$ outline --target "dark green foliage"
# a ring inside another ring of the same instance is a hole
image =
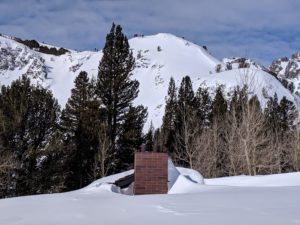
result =
[[[147,115],[147,109],[140,105],[136,107],[130,106],[129,110],[125,117],[124,123],[122,124],[122,128],[120,137],[119,141],[119,149],[118,153],[117,158],[119,162],[118,165],[121,166],[117,169],[120,171],[131,169],[133,168],[134,153],[139,150],[143,142],[142,134],[143,128]]]
[[[166,97],[166,101],[165,112],[163,118],[162,128],[161,133],[163,145],[161,147],[163,151],[168,152],[172,154],[174,151],[175,145],[174,147],[176,137],[175,136],[175,122],[176,116],[177,100],[177,96],[175,82],[173,78],[171,77],[169,84],[168,91],[168,96]]]
[[[187,150],[189,144],[191,140],[191,135],[194,131],[195,125],[196,113],[195,106],[196,106],[195,102],[194,93],[191,80],[189,76],[185,76],[182,80],[178,93],[178,100],[176,109],[175,130],[176,130],[177,154],[183,155],[182,158],[185,158],[185,154]],[[186,166],[186,162],[182,161],[177,162],[183,166]]]
[[[214,99],[212,103],[212,112],[213,124],[217,133],[217,141],[216,141],[214,146],[216,154],[216,168],[217,176],[227,176],[228,174],[228,170],[227,168],[229,161],[228,153],[226,151],[226,144],[227,144],[225,139],[226,127],[226,123],[228,108],[228,104],[225,98],[224,97],[222,88],[219,86],[216,90],[215,98]]]
[[[290,129],[294,129],[295,127],[295,119],[297,118],[298,114],[295,105],[284,96],[281,100],[279,104],[279,125],[282,131],[287,131]]]
[[[279,123],[278,123],[280,120],[279,109],[278,98],[276,92],[274,96],[275,97],[270,97],[267,103],[267,106],[265,110],[264,111],[265,117],[265,121],[266,125],[273,133],[277,133],[279,129]]]
[[[207,128],[211,125],[212,117],[212,100],[209,93],[207,88],[205,88],[199,87],[195,97],[195,101],[196,117],[199,123],[199,129]]]
[[[248,98],[247,87],[243,87],[242,90],[239,86],[235,88],[230,102],[229,109],[231,113],[234,113],[238,123],[241,123],[242,117],[243,116],[242,114],[247,106],[248,100]]]
[[[295,124],[295,120],[298,115],[295,105],[284,96],[278,104],[277,94],[275,93],[274,97],[269,99],[267,103],[267,107],[265,110],[266,126],[273,137],[273,142],[285,142],[296,128]],[[278,154],[277,154],[280,160],[280,166],[281,170],[287,172],[292,170],[292,166],[290,160],[287,160],[288,156],[288,149],[287,151],[288,146],[282,146]]]
[[[67,190],[80,188],[90,183],[94,178],[93,174],[95,162],[95,156],[98,146],[98,126],[100,126],[100,110],[99,112],[100,103],[95,99],[94,88],[88,77],[86,72],[81,72],[75,80],[75,86],[72,90],[71,96],[68,101],[66,107],[62,112],[61,123],[62,130],[64,133],[64,150],[69,157],[66,165],[66,169],[69,175],[67,176],[65,185]]]
[[[146,149],[144,150],[149,151],[153,151],[154,145],[154,127],[152,121],[151,122],[151,123],[147,133],[145,134],[144,141],[146,145]]]
[[[118,154],[118,145],[117,141],[122,135],[122,127],[134,99],[137,97],[138,93],[139,81],[131,79],[132,71],[134,69],[135,63],[131,50],[130,50],[128,41],[126,37],[122,32],[121,26],[113,24],[110,32],[107,36],[105,45],[103,51],[103,56],[99,66],[99,70],[97,84],[97,93],[103,104],[107,112],[107,117],[108,133],[110,140],[110,144],[112,147],[112,151]],[[116,164],[116,168],[121,168],[122,166]],[[142,110],[140,113],[144,113]]]
[[[42,176],[41,171],[43,166],[43,162],[48,156],[45,150],[47,143],[57,128],[60,109],[57,102],[53,97],[51,92],[38,86],[32,86],[29,79],[25,76],[15,81],[9,87],[2,86],[0,98],[0,111],[2,119],[2,125],[0,129],[0,138],[4,149],[12,155],[16,162],[15,167],[10,173],[15,175],[10,178],[8,195],[16,196],[21,195],[38,193],[43,191],[38,184],[41,182]]]
[[[218,86],[220,87],[217,87],[215,97],[212,103],[212,115],[214,119],[214,121],[218,121],[219,122],[224,121],[225,116],[226,118],[227,109],[228,105],[227,102],[224,97],[222,87]]]
[[[187,119],[186,117],[192,110],[195,106],[195,101],[193,88],[191,78],[188,76],[187,76],[183,78],[178,92],[178,96],[177,109],[178,117],[179,121],[181,116],[181,119]]]

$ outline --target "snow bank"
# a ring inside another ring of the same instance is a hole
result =
[[[168,190],[170,190],[178,178],[178,177],[180,174],[178,170],[175,166],[170,158],[168,160]]]
[[[300,223],[300,207],[299,203],[300,189],[300,173],[293,173],[254,177],[244,176],[229,177],[225,178],[205,179],[205,185],[200,174],[190,169],[172,167],[172,175],[177,174],[176,169],[179,173],[168,195],[153,195],[131,196],[114,193],[119,191],[109,183],[134,171],[129,171],[97,180],[87,187],[80,190],[66,193],[21,197],[0,200],[0,225],[51,225],[55,224],[66,225],[80,225],[84,224],[93,225],[103,224],[108,225],[113,225],[121,223],[135,225],[143,224],[144,225],[163,224],[180,225],[184,224],[195,225],[201,224],[220,225],[230,225],[235,224],[254,225],[294,225]],[[279,187],[291,185],[298,185],[293,187]],[[277,187],[264,187],[271,184]]]
[[[300,186],[300,172],[295,172],[293,173],[279,174],[269,175],[247,176],[244,175],[240,176],[226,177],[222,178],[206,179],[204,181],[206,185],[219,185],[249,187],[277,187],[296,186]]]

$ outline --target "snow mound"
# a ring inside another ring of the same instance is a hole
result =
[[[168,194],[174,194],[187,193],[192,192],[196,190],[199,190],[199,187],[204,184],[204,180],[202,175],[198,172],[194,170],[185,168],[177,167],[176,170],[179,174],[176,179],[177,180],[173,180],[173,184],[172,185],[169,189]]]
[[[180,174],[180,173],[173,163],[171,159],[169,157],[168,162],[168,190],[170,190],[178,178]]]
[[[220,178],[206,179],[204,180],[206,185],[217,185],[230,186],[251,187],[279,187],[296,186],[300,186],[300,172],[296,172],[292,173],[280,174],[267,175],[247,176],[245,175]]]
[[[183,175],[195,183],[202,184],[204,184],[204,179],[203,177],[198,171],[191,169],[181,167],[177,167],[177,168],[181,175]]]

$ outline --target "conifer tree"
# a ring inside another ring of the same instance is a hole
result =
[[[175,121],[177,102],[177,97],[175,81],[174,80],[172,76],[170,79],[168,90],[168,95],[166,98],[166,103],[165,110],[163,118],[162,128],[161,133],[163,141],[163,146],[161,146],[165,152],[165,148],[169,153],[174,153],[175,133]]]
[[[297,117],[298,113],[294,104],[290,101],[284,96],[281,100],[278,107],[279,107],[280,123],[281,130],[285,132],[291,130],[293,130],[295,127],[295,120]]]
[[[280,120],[279,109],[278,98],[276,93],[275,92],[274,97],[270,97],[267,103],[266,109],[264,111],[265,117],[265,121],[266,125],[274,134],[278,132],[279,130],[279,123],[278,123]]]
[[[91,182],[94,178],[92,175],[94,170],[93,166],[95,166],[94,157],[98,147],[98,127],[101,119],[99,109],[100,105],[98,101],[95,99],[93,86],[88,77],[86,72],[82,71],[76,78],[74,82],[75,86],[71,91],[71,96],[68,101],[65,108],[62,113],[61,122],[61,127],[65,137],[64,140],[65,151],[68,156],[68,161],[66,164],[66,170],[68,170],[69,174],[66,179],[66,187],[68,190],[73,189],[80,188]]]
[[[30,84],[30,80],[25,76],[11,83],[11,86],[2,86],[0,97],[0,112],[2,119],[2,125],[0,129],[0,137],[3,147],[15,160],[15,166],[10,174],[15,176],[10,176],[8,196],[15,196],[27,194],[33,194],[42,192],[39,185],[42,179],[41,172],[43,169],[43,163],[49,159],[47,154],[44,150],[51,136],[57,128],[60,109],[58,104],[51,92],[39,86],[34,86]]]
[[[112,151],[117,154],[120,149],[118,145],[118,140],[122,134],[122,126],[124,122],[134,99],[137,97],[138,93],[139,81],[131,79],[133,68],[134,70],[135,62],[128,41],[125,35],[123,34],[121,26],[113,24],[111,29],[106,38],[106,42],[103,51],[103,56],[99,65],[99,69],[97,83],[97,93],[107,112],[107,118],[108,130]],[[117,168],[121,166],[116,166]]]
[[[217,173],[216,176],[224,176],[228,175],[229,172],[227,167],[229,162],[228,161],[228,155],[226,145],[226,141],[225,137],[226,127],[227,109],[228,105],[226,100],[225,99],[223,94],[222,87],[219,86],[216,90],[216,93],[214,99],[212,103],[212,118],[215,135],[214,138],[214,142],[213,146],[216,157],[216,169]]]
[[[268,102],[267,101],[267,106],[265,110],[265,117],[266,125],[272,137],[272,142],[275,146],[273,150],[274,150],[277,161],[278,167],[278,172],[282,172],[282,171],[286,172],[291,171],[293,167],[291,161],[292,156],[289,155],[288,147],[289,143],[287,141],[292,134],[295,128],[295,120],[298,114],[294,104],[285,97],[282,98],[278,104],[278,98],[276,92],[273,98],[270,98]]]
[[[144,141],[146,145],[146,151],[153,151],[154,143],[154,127],[152,122],[151,120],[150,126],[147,133],[145,134]]]
[[[118,142],[119,144],[119,150],[116,157],[120,163],[117,163],[119,166],[118,170],[121,171],[131,169],[133,168],[134,153],[139,150],[143,142],[143,126],[145,122],[147,115],[147,109],[141,105],[134,107],[130,106],[129,110],[125,117],[124,123],[122,124],[122,128],[120,138]]]
[[[177,155],[180,155],[180,158],[186,158],[185,156],[191,142],[191,139],[195,131],[195,102],[194,93],[191,80],[189,76],[185,76],[182,80],[178,93],[178,101],[176,109],[176,120],[175,124],[176,134],[176,147]],[[179,160],[178,163],[182,165],[182,166],[186,166],[184,160]]]
[[[212,112],[213,120],[219,122],[224,121],[225,116],[226,118],[227,108],[227,102],[224,97],[223,93],[222,88],[220,85],[216,90],[215,98],[214,99],[212,103]]]
[[[200,129],[207,128],[211,125],[211,118],[212,104],[212,100],[209,93],[207,88],[199,87],[196,94],[195,99],[195,105],[197,113],[197,120],[199,120],[200,127],[199,125],[199,127]]]
[[[242,114],[247,104],[248,100],[247,87],[245,86],[242,88],[241,89],[238,85],[234,90],[232,97],[230,102],[229,109],[231,113],[234,113],[238,123],[240,124],[243,116]]]

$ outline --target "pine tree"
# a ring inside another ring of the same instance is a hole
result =
[[[101,116],[99,109],[101,104],[95,99],[93,86],[90,81],[86,72],[82,71],[76,78],[74,82],[75,86],[71,92],[71,96],[68,101],[65,108],[62,113],[61,122],[61,128],[64,133],[65,138],[64,139],[65,152],[68,156],[68,160],[66,163],[66,169],[70,172],[66,179],[66,189],[69,190],[80,188],[91,182],[94,178],[93,174],[95,162],[94,163],[95,156],[98,146],[98,127],[100,124],[102,114]]]
[[[220,85],[216,90],[215,98],[214,99],[212,103],[212,112],[213,120],[219,122],[224,121],[225,116],[226,118],[227,108],[228,106],[223,94],[222,88]]]
[[[180,158],[186,158],[186,154],[191,143],[191,139],[194,135],[195,129],[195,101],[193,89],[191,80],[189,76],[185,76],[182,80],[178,93],[178,101],[176,111],[176,120],[175,124],[176,134],[176,147],[177,155],[180,155]],[[180,160],[177,162],[183,166],[188,166],[184,160]]]
[[[212,103],[212,120],[215,133],[214,140],[214,146],[213,144],[214,151],[216,155],[216,176],[227,176],[229,172],[228,167],[229,162],[226,144],[225,131],[226,133],[226,126],[227,110],[228,106],[227,102],[224,97],[223,92],[221,87],[220,86],[216,89],[216,93],[214,99]]]
[[[296,130],[295,121],[298,116],[298,113],[294,104],[290,101],[284,96],[281,100],[278,106],[279,120],[278,122],[279,132],[281,138],[281,142],[286,143],[286,146],[282,148],[281,152],[280,157],[281,170],[284,172],[289,172],[293,171],[292,158],[295,156],[291,156],[289,150],[290,147],[288,147],[289,143],[285,142],[294,134],[292,133]]]
[[[166,103],[165,110],[163,118],[162,128],[161,133],[163,141],[163,146],[161,146],[163,151],[166,151],[172,154],[174,151],[175,146],[174,145],[176,137],[175,136],[175,121],[177,102],[177,97],[175,81],[174,80],[172,76],[170,79],[168,90],[168,95],[166,98]]]
[[[117,169],[120,171],[128,170],[133,168],[134,153],[139,150],[143,142],[143,126],[146,120],[147,114],[147,109],[140,105],[136,107],[130,106],[129,110],[125,117],[124,123],[122,124],[122,128],[120,137],[119,141],[119,150],[116,158],[118,159],[119,163],[117,163],[120,167]]]
[[[230,112],[235,114],[238,124],[240,124],[243,116],[242,113],[244,112],[244,108],[245,108],[248,102],[248,100],[247,87],[245,86],[241,89],[238,85],[234,90],[230,103],[229,108]]]
[[[291,171],[293,167],[291,161],[292,156],[289,155],[288,150],[288,145],[287,141],[292,134],[292,133],[295,128],[295,120],[298,114],[294,104],[285,97],[284,96],[278,104],[278,98],[276,92],[273,98],[270,98],[268,102],[267,101],[267,106],[264,112],[265,116],[265,122],[270,134],[273,138],[272,141],[275,147],[274,151],[277,153],[275,154],[278,166],[278,172],[282,172],[282,171],[286,172]]]
[[[290,101],[284,96],[281,100],[278,107],[280,107],[279,108],[280,124],[281,130],[284,132],[291,130],[293,130],[295,127],[295,120],[297,117],[298,113],[294,104]]]
[[[137,97],[138,93],[139,81],[131,79],[133,68],[134,70],[135,62],[131,50],[130,50],[128,41],[126,37],[122,32],[121,26],[113,24],[111,30],[107,36],[105,45],[103,51],[103,56],[99,66],[99,70],[97,84],[97,93],[107,111],[107,117],[108,131],[112,148],[112,151],[118,154],[118,140],[122,134],[122,126],[133,100]]]
[[[265,122],[267,127],[274,133],[278,133],[279,129],[279,123],[278,123],[280,120],[279,109],[278,98],[276,93],[275,92],[274,97],[270,97],[267,103],[266,109],[264,110],[265,118]]]
[[[197,113],[197,119],[198,119],[200,124],[199,128],[201,129],[208,128],[211,124],[212,99],[211,98],[207,88],[205,88],[199,87],[196,94],[195,99],[195,105]]]
[[[151,120],[150,126],[147,133],[145,134],[144,141],[146,145],[146,151],[153,151],[154,143],[154,127],[152,122]]]
[[[2,145],[6,150],[16,161],[15,167],[10,173],[15,175],[9,181],[8,195],[14,196],[44,192],[39,185],[42,179],[43,163],[50,160],[47,154],[44,150],[53,133],[57,128],[60,109],[58,104],[51,92],[41,87],[31,85],[28,77],[22,76],[23,77],[15,81],[8,87],[2,86],[0,97],[0,113],[3,120],[0,130],[0,137]]]

